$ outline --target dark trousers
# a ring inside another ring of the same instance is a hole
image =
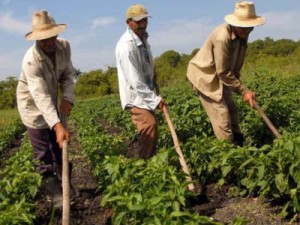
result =
[[[54,131],[49,129],[34,129],[27,127],[27,128],[33,149],[33,153],[34,159],[35,160],[37,161],[35,165],[36,171],[42,175],[43,176],[52,175],[54,174],[54,170],[55,164],[59,166],[63,165],[62,164],[62,151],[59,147],[58,143],[56,141],[56,136]]]

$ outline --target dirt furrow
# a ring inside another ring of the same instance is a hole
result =
[[[111,210],[101,207],[100,206],[101,193],[97,192],[97,183],[93,177],[91,172],[91,168],[89,164],[87,159],[81,150],[80,144],[75,131],[74,127],[71,123],[69,128],[71,133],[72,140],[68,147],[69,160],[73,163],[72,177],[71,180],[73,185],[77,190],[79,192],[79,196],[72,200],[72,204],[70,210],[71,213],[70,218],[70,225],[101,225],[110,224]],[[38,198],[36,210],[36,218],[35,225],[48,225],[50,220],[52,211],[51,204],[47,197],[43,193],[42,189]],[[62,212],[59,210],[55,210],[52,225],[61,224],[61,218]]]

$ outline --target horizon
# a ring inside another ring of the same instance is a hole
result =
[[[81,1],[73,0],[72,4],[55,0],[36,1],[32,0],[21,2],[14,0],[2,0],[0,14],[0,34],[2,41],[0,45],[0,81],[10,77],[19,77],[23,57],[28,48],[35,42],[25,40],[24,35],[31,31],[31,20],[33,12],[43,9],[47,10],[54,18],[57,23],[66,23],[68,28],[58,36],[71,42],[72,58],[74,67],[82,72],[86,72],[98,69],[104,70],[109,66],[115,66],[114,52],[116,43],[126,29],[125,16],[127,8],[137,2],[129,0],[125,2],[119,2],[111,0],[92,0],[88,3]],[[142,0],[137,3],[143,4],[148,10],[151,17],[148,26],[149,40],[154,58],[169,50],[173,50],[181,54],[191,54],[194,49],[200,48],[212,30],[217,26],[225,22],[224,17],[234,11],[235,0],[206,0],[199,2],[195,0],[190,0],[189,3],[167,0],[163,2]],[[254,1],[257,15],[266,17],[266,24],[255,28],[249,37],[249,42],[269,37],[274,40],[283,39],[290,39],[296,41],[300,40],[300,24],[295,22],[300,20],[300,7],[299,0],[265,0],[263,1]]]

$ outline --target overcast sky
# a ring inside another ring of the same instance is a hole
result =
[[[24,35],[31,31],[31,21],[33,12],[43,9],[47,10],[55,19],[57,23],[66,23],[69,27],[59,36],[71,42],[73,66],[83,72],[98,69],[104,69],[108,66],[115,66],[114,51],[116,43],[126,28],[125,18],[126,10],[131,4],[138,3],[143,4],[148,10],[152,17],[148,23],[149,40],[155,57],[168,50],[174,50],[180,53],[190,54],[196,48],[200,48],[208,35],[216,26],[224,22],[224,16],[233,12],[236,0],[143,0],[137,1],[125,0],[0,0],[0,81],[10,76],[19,77],[22,59],[25,52],[35,42],[25,40]],[[267,18],[267,23],[254,29],[250,36],[250,42],[259,39],[270,37],[276,40],[283,38],[292,39],[296,41],[300,40],[300,0],[255,0],[256,14]]]

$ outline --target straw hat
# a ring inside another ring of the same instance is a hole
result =
[[[143,5],[139,4],[135,4],[133,5],[128,8],[126,16],[126,20],[129,19],[133,19],[135,21],[139,21],[147,17],[150,17],[147,10]]]
[[[233,26],[240,27],[252,27],[264,24],[267,20],[263,17],[259,16],[256,15],[254,3],[252,2],[246,1],[242,1],[244,2],[238,2],[236,3],[234,13],[228,15],[224,18],[227,23]]]
[[[57,35],[65,30],[66,26],[66,24],[56,24],[54,18],[46,11],[44,9],[33,14],[32,21],[32,25],[33,31],[26,34],[25,37],[28,40],[41,40],[56,36]]]

